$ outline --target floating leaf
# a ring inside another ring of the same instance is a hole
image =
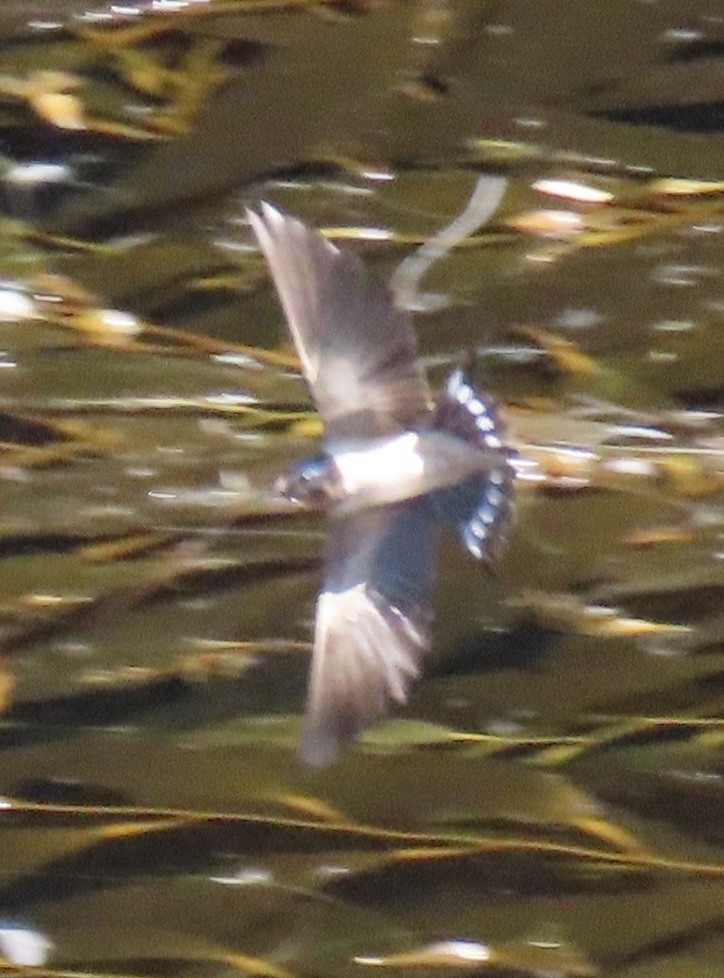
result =
[[[75,96],[67,93],[57,92],[41,92],[31,97],[31,105],[39,117],[59,129],[83,131],[87,130],[88,126],[82,102]]]
[[[404,970],[412,968],[437,968],[460,969],[482,974],[489,970],[518,973],[531,976],[548,975],[566,977],[587,978],[598,974],[598,970],[572,948],[561,941],[549,939],[512,941],[496,945],[489,945],[470,940],[453,939],[438,942],[415,949],[382,957],[356,957],[355,961],[361,964],[374,967],[392,967]]]
[[[0,715],[7,711],[12,701],[12,694],[14,686],[14,679],[9,665],[5,659],[0,656]]]
[[[704,181],[676,178],[663,178],[652,182],[650,188],[653,192],[668,196],[693,196],[713,194],[724,192],[724,181]]]
[[[511,605],[533,613],[538,621],[548,627],[570,628],[579,634],[605,638],[622,637],[637,637],[653,635],[674,636],[689,636],[692,628],[683,625],[632,617],[622,614],[618,609],[600,604],[586,603],[573,595],[557,594],[542,592],[527,592],[509,601]]]
[[[595,362],[572,342],[565,338],[535,327],[521,327],[516,331],[526,337],[546,352],[554,364],[565,373],[576,375],[590,376],[598,373],[599,369]]]

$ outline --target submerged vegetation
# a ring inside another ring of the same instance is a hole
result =
[[[724,491],[722,235],[724,172],[721,66],[724,36],[719,0],[558,4],[550,0],[389,3],[252,0],[88,4],[82,0],[21,0],[0,7],[0,486],[0,972],[54,976],[360,976],[378,973],[697,978],[714,975],[724,955],[724,770]],[[451,544],[441,562],[436,647],[411,701],[325,772],[304,770],[296,756],[324,524],[277,499],[271,487],[280,468],[308,451],[321,433],[243,210],[263,197],[361,252],[412,309],[430,376],[439,381],[465,348],[476,351],[480,381],[501,400],[516,461],[519,512],[512,542],[493,577]]]

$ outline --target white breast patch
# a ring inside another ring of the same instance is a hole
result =
[[[338,452],[334,456],[341,478],[345,493],[351,494],[367,489],[375,490],[388,486],[398,486],[403,487],[420,481],[423,475],[424,463],[420,451],[420,437],[414,432],[407,432],[401,435],[375,443],[364,449]]]

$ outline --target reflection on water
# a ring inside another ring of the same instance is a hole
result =
[[[724,430],[722,426],[722,16],[720,0],[432,2],[421,4],[246,2],[99,4],[14,0],[0,10],[0,474],[2,481],[0,620],[0,962],[8,975],[36,966],[46,974],[357,976],[377,970],[534,975],[711,976],[722,958],[722,710]],[[514,450],[519,503],[515,535],[494,576],[480,570],[451,542],[442,555],[435,649],[410,703],[322,773],[303,769],[296,756],[324,526],[316,516],[292,511],[270,491],[288,461],[311,454],[321,432],[243,209],[263,198],[292,211],[402,285],[433,380],[439,383],[464,348],[476,351],[480,377],[502,403]],[[489,209],[475,207],[475,186],[500,190]]]

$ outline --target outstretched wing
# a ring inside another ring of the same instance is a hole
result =
[[[421,657],[429,647],[428,628],[431,622],[431,591],[434,575],[438,525],[427,499],[422,497],[387,507],[365,510],[331,521],[324,583],[317,602],[315,638],[303,734],[302,757],[316,766],[330,762],[343,742],[351,740],[385,711],[390,701],[404,702],[409,685],[418,674]]]
[[[362,262],[350,252],[341,250],[301,222],[263,203],[259,214],[247,210],[247,216],[268,263],[308,384],[325,423],[329,439],[389,435],[417,424],[432,408],[430,391],[418,357],[414,331],[407,317],[395,307],[391,293],[384,285],[368,278]]]

